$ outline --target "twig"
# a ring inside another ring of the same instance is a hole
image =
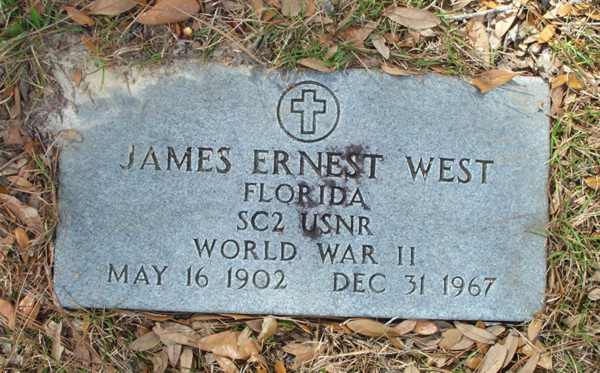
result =
[[[500,14],[507,13],[517,10],[511,6],[507,6],[503,6],[492,9],[490,9],[473,13],[454,15],[447,16],[446,18],[452,20],[460,20],[469,19],[475,17],[484,16],[490,14]]]
[[[235,44],[239,49],[245,53],[256,62],[261,65],[265,65],[265,62],[260,59],[249,50],[243,45],[235,38],[228,33],[224,32],[215,26],[197,17],[191,17],[195,20],[206,27],[219,34],[223,37],[227,39],[231,42]]]
[[[7,161],[7,162],[0,166],[0,171],[4,170],[7,167],[11,164],[17,161],[22,158],[23,154],[24,153],[22,153]]]

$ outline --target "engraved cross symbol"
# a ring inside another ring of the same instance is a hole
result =
[[[291,100],[291,113],[300,114],[301,124],[301,134],[314,134],[316,131],[316,118],[317,114],[322,114],[326,113],[326,100],[322,99],[317,99],[316,94],[316,90],[312,89],[302,89],[301,98],[296,98]]]

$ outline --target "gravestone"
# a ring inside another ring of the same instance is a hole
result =
[[[77,89],[62,80],[71,103],[62,111],[61,127],[76,129],[79,138],[65,144],[60,158],[59,195],[60,220],[55,249],[55,291],[63,306],[216,313],[389,317],[442,319],[524,320],[530,318],[543,304],[545,280],[545,225],[547,221],[547,186],[549,149],[548,88],[540,78],[521,77],[484,95],[463,80],[440,76],[394,77],[376,71],[352,70],[330,74],[270,71],[253,68],[187,64],[146,71],[101,71],[89,74]]]

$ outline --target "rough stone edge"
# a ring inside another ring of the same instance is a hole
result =
[[[203,67],[212,66],[228,67],[250,75],[257,71],[263,71],[267,73],[277,72],[291,75],[306,72],[314,74],[329,74],[306,69],[300,70],[275,70],[256,65],[242,64],[226,64],[194,58],[177,59],[167,64],[146,66],[113,66],[103,69],[93,66],[94,62],[85,49],[82,47],[73,49],[53,62],[53,75],[62,91],[63,107],[50,114],[47,123],[47,129],[54,133],[67,129],[65,123],[76,119],[77,106],[97,98],[108,97],[111,90],[126,87],[132,94],[154,84],[163,76],[180,74],[190,79],[195,79],[194,75],[185,71],[190,64]],[[516,76],[513,80],[496,90],[512,89],[516,94],[522,93],[536,95],[544,106],[543,111],[549,114],[550,106],[549,84],[538,76]],[[471,86],[467,79],[456,76],[448,76],[433,72],[426,74],[410,76],[394,77],[398,79],[431,77],[432,76],[443,79],[455,79]],[[77,88],[72,80],[72,72],[79,68],[82,72],[82,80]],[[378,69],[367,70],[378,75],[392,76]],[[359,67],[337,72],[366,71]],[[518,88],[527,84],[531,85],[527,92],[523,92]]]

